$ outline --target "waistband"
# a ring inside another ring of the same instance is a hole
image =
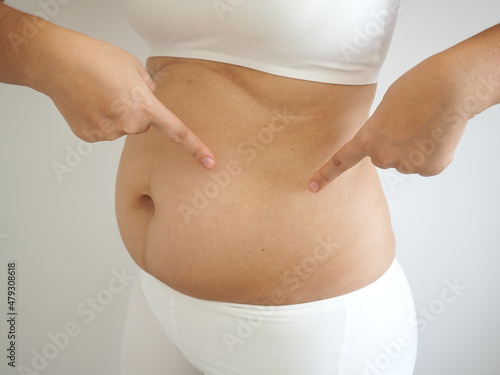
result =
[[[160,303],[157,298],[164,299],[170,299],[174,298],[177,303],[181,302],[195,306],[196,304],[200,308],[211,310],[239,309],[247,311],[255,310],[260,312],[264,309],[271,309],[277,313],[297,312],[308,311],[312,309],[316,310],[325,308],[330,309],[343,308],[347,304],[353,303],[361,299],[371,298],[386,294],[387,290],[398,288],[408,288],[406,276],[398,261],[395,258],[389,268],[377,279],[373,282],[361,288],[346,294],[330,298],[309,302],[285,305],[267,306],[216,301],[200,299],[186,295],[175,290],[144,271],[141,270],[138,276],[145,296],[151,304]]]

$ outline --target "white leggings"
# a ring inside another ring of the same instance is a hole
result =
[[[372,284],[346,295],[308,303],[280,306],[261,306],[200,300],[178,293],[150,275],[141,271],[132,290],[122,349],[122,375],[343,375],[411,375],[415,364],[417,345],[417,328],[414,322],[415,312],[411,292],[405,275],[396,259],[387,272]]]

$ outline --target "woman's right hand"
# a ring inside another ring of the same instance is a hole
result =
[[[212,168],[215,162],[213,154],[207,146],[177,117],[164,106],[154,95],[155,84],[145,68],[134,56],[117,47],[102,41],[91,38],[80,33],[50,25],[51,30],[46,33],[46,43],[42,46],[37,64],[38,79],[34,88],[50,96],[76,136],[87,142],[92,142],[116,139],[121,136],[144,133],[152,126],[159,130],[172,140],[179,144],[205,167]]]

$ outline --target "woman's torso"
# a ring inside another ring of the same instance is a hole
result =
[[[146,134],[127,137],[117,180],[117,218],[124,242],[132,257],[143,269],[178,291],[198,298],[255,304],[287,304],[305,302],[344,294],[371,283],[389,267],[394,255],[394,242],[386,202],[374,167],[367,158],[345,173],[317,195],[307,191],[307,181],[366,121],[376,85],[335,85],[281,77],[238,66],[210,61],[156,56],[148,61],[148,69],[157,82],[156,96],[208,145],[217,157],[217,166],[211,171],[203,169],[181,147],[152,127]]]

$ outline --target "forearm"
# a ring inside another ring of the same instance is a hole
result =
[[[500,102],[500,23],[446,50],[442,53],[453,68],[452,73],[465,80],[465,86],[468,88],[464,94],[467,106],[471,111],[469,118]]]
[[[39,83],[42,78],[43,72],[40,56],[50,41],[50,35],[55,32],[57,27],[49,22],[37,17],[29,15],[14,9],[0,2],[0,82],[19,85],[28,86],[39,90]]]

